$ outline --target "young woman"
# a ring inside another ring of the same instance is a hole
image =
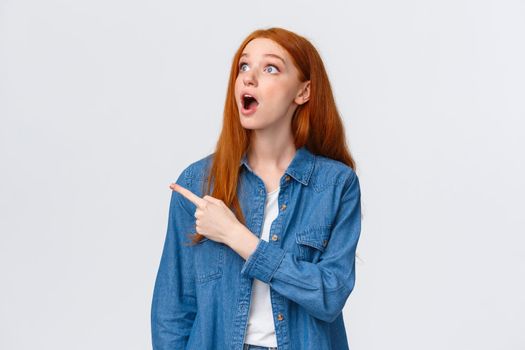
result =
[[[355,284],[355,255],[361,228],[360,188],[354,162],[346,143],[343,124],[336,107],[326,72],[319,54],[306,38],[281,28],[253,31],[242,43],[233,58],[224,112],[223,126],[215,152],[187,166],[173,185],[166,238],[155,283],[151,311],[152,347],[157,350],[187,349],[196,350],[216,349],[343,350],[348,348],[342,310]]]

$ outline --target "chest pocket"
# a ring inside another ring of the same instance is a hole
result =
[[[199,243],[193,246],[194,252],[195,279],[197,283],[201,283],[220,278],[223,274],[223,266],[225,245],[221,243],[214,241],[204,237]]]
[[[295,235],[298,252],[298,256],[300,260],[316,263],[320,258],[321,254],[325,251],[328,244],[331,225],[323,225],[321,226],[310,227],[302,231],[298,231]]]

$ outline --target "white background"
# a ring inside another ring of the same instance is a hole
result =
[[[356,286],[344,309],[350,346],[354,350],[525,349],[525,232],[524,187],[525,7],[524,1],[339,1],[197,2],[108,0],[56,1],[0,0],[0,349],[151,349],[149,317],[151,298],[166,228],[170,191],[168,186],[188,164],[212,153],[222,124],[222,113],[231,59],[242,39],[254,29],[281,25],[312,40],[325,62],[360,178],[364,219],[358,253]]]

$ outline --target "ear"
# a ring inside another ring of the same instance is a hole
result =
[[[294,100],[295,104],[301,105],[308,101],[310,97],[310,80],[307,81],[302,83],[301,88],[296,97]]]

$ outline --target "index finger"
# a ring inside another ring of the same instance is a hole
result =
[[[198,207],[203,207],[203,206],[206,201],[195,194],[189,190],[180,185],[176,183],[171,183],[170,188],[178,192],[193,203]]]

